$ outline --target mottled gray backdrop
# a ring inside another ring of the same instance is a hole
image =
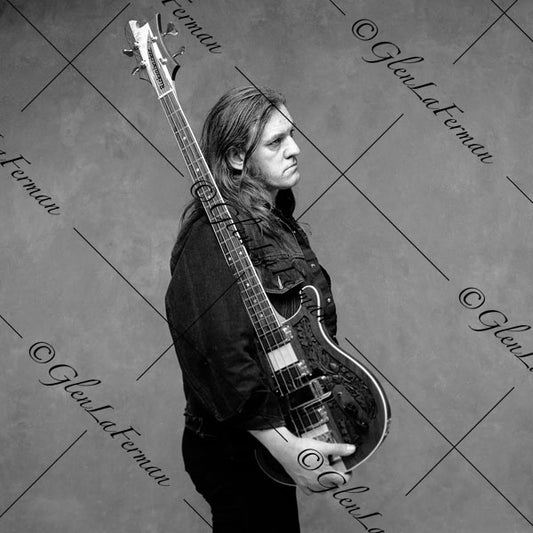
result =
[[[0,278],[2,370],[0,377],[0,531],[8,533],[209,533],[210,511],[185,474],[180,448],[184,406],[180,373],[164,314],[164,295],[169,279],[169,258],[181,210],[189,195],[189,178],[151,86],[130,76],[135,62],[123,55],[125,23],[161,12],[165,21],[174,20],[181,34],[172,47],[187,46],[177,84],[179,99],[196,133],[215,99],[230,87],[253,83],[284,91],[297,127],[302,178],[297,188],[297,215],[311,232],[312,245],[333,277],[341,345],[375,370],[390,397],[393,418],[390,435],[376,454],[356,471],[349,488],[368,487],[352,493],[352,515],[331,494],[299,498],[303,533],[339,532],[464,533],[524,533],[532,530],[532,431],[533,287],[531,224],[533,220],[532,94],[533,4],[530,0],[277,0],[186,0],[164,3],[154,0],[0,0],[0,188],[2,261]],[[129,438],[170,481],[158,485],[121,445]],[[264,513],[276,513],[265,500]]]

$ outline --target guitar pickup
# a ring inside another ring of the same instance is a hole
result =
[[[324,376],[320,376],[311,380],[304,385],[290,392],[285,396],[288,401],[289,407],[292,410],[308,406],[318,402],[321,402],[331,396],[331,392],[326,390],[323,383],[328,379]]]

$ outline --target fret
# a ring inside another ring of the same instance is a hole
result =
[[[181,140],[185,140],[189,139],[193,140],[195,139],[191,139],[191,133],[188,128],[188,127],[184,126],[186,127],[177,126],[176,129],[175,133]]]
[[[276,316],[270,308],[266,306],[263,302],[254,303],[247,301],[246,304],[251,313],[253,313],[255,320],[261,323],[262,329],[265,332],[270,330],[277,329],[278,327]]]
[[[270,329],[275,329],[279,327],[276,316],[270,306],[270,304],[261,299],[254,301],[250,297],[243,296],[243,300],[245,300],[245,304],[256,320],[261,322],[263,331],[267,331]]]
[[[255,269],[252,264],[247,261],[249,261],[248,257],[244,262],[241,255],[234,260],[235,268],[239,270],[241,279],[247,279],[251,287],[262,291],[263,289],[262,285],[257,277],[257,273]]]
[[[185,120],[185,116],[181,107],[177,99],[173,98],[168,98],[166,99],[174,105],[170,106],[175,108],[168,112],[171,116],[177,116]]]
[[[204,160],[202,155],[199,155],[193,159],[190,164],[193,165],[199,166],[203,166],[205,165]]]
[[[185,137],[183,137],[181,141],[182,150],[183,149],[187,149],[192,148],[190,147],[196,148],[196,143],[193,138],[190,142],[186,143],[187,138]],[[202,156],[197,156],[200,157]]]
[[[173,91],[171,87],[167,92],[164,93],[160,96],[159,97],[160,100],[164,98]]]
[[[183,124],[185,120],[185,118],[182,113],[179,112],[179,110],[175,110],[171,111],[166,110],[166,115],[169,121],[174,124],[179,124],[180,122]],[[178,119],[182,119],[175,122],[174,117],[178,117]],[[182,127],[181,125],[180,129],[184,129],[183,125]]]
[[[181,142],[189,140],[193,142],[194,142],[194,139],[192,139],[190,134],[191,133],[187,132],[186,128],[183,128],[178,125],[174,125],[173,131],[177,139]]]
[[[261,297],[261,292],[257,291],[250,294],[246,294],[245,297],[248,304],[252,307],[257,308],[263,313],[269,313],[270,309],[269,304],[267,305],[265,299]],[[244,290],[250,290],[250,288],[245,286],[247,285],[244,282],[243,284]]]
[[[252,278],[249,278],[249,281],[243,281],[244,285],[246,286],[248,290],[257,292],[261,291],[262,287],[260,283]]]
[[[258,327],[259,333],[266,332],[274,328],[270,317],[265,316],[264,312],[261,309],[257,310],[252,306],[250,306],[249,310],[253,316],[253,321],[254,319],[256,326],[260,326]]]
[[[193,169],[197,172],[203,171],[206,175],[206,179],[208,176],[208,172],[207,167],[206,167],[202,157],[200,156],[186,162],[189,169]]]
[[[190,139],[190,142],[187,142],[187,140],[179,139],[180,147],[182,150],[189,150],[190,154],[194,155],[194,159],[202,158],[199,148],[197,148],[195,139]]]
[[[193,177],[193,181],[198,182],[202,180],[208,176],[207,172],[199,167],[195,165],[188,168],[190,172]],[[200,188],[195,194],[200,197],[200,200],[206,201],[210,192],[206,191]]]
[[[180,137],[181,140],[185,138],[195,140],[191,129],[189,125],[187,124],[186,119],[181,109],[177,109],[166,113],[169,120],[175,127],[174,133]],[[171,120],[175,115],[179,120],[177,121]]]
[[[174,132],[177,138],[179,138],[180,142],[184,144],[187,140],[189,142],[188,146],[196,145],[196,142],[192,134],[188,129],[189,128],[182,128],[178,127],[175,132]]]
[[[178,108],[169,112],[169,115],[172,116],[177,116],[184,119],[185,118],[182,110],[178,106]]]

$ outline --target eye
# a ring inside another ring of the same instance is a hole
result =
[[[274,139],[270,144],[272,146],[278,145],[281,141],[281,138],[276,138],[278,139]]]

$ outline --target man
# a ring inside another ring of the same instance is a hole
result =
[[[293,435],[285,425],[278,399],[268,386],[263,355],[237,285],[198,198],[194,198],[183,213],[182,226],[171,257],[172,278],[166,296],[167,317],[183,375],[184,390],[187,402],[182,447],[185,467],[197,489],[211,505],[214,533],[298,533],[299,527],[295,488],[272,481],[258,466],[253,452],[259,441],[269,451],[305,493],[320,492],[346,483],[349,476],[329,467],[328,456],[344,456],[354,452],[349,444],[332,444]],[[282,95],[272,90],[243,87],[230,90],[215,104],[205,121],[202,133],[201,148],[225,202],[232,207],[232,214],[270,301],[283,317],[290,317],[299,306],[299,289],[305,284],[313,284],[321,293],[325,305],[323,309],[324,325],[334,340],[336,329],[336,314],[327,273],[321,268],[305,234],[292,216],[294,209],[293,187],[300,179],[297,160],[300,151],[293,137],[294,129]],[[301,454],[312,449],[318,462],[311,467],[301,462]]]

